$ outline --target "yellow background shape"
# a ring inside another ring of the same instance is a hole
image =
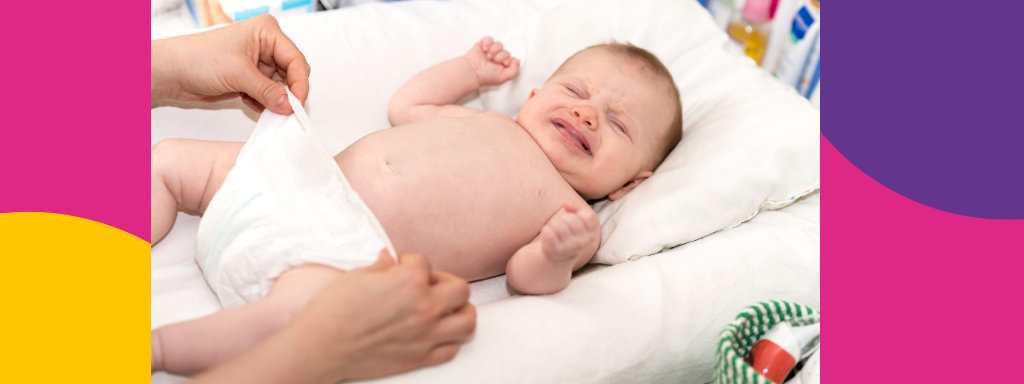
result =
[[[150,246],[148,242],[111,226],[77,217],[50,213],[0,213],[0,331],[0,381],[11,383],[78,382],[131,383],[148,382],[149,373],[146,369],[150,348],[149,316],[150,298],[149,280]]]

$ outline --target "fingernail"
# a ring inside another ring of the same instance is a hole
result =
[[[282,95],[277,103],[277,107],[282,111],[285,111],[289,109],[289,104],[287,95]]]

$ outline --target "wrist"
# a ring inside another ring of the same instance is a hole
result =
[[[578,250],[561,254],[551,254],[547,252],[543,252],[544,258],[550,263],[556,265],[561,266],[561,264],[572,264],[575,260],[579,253],[582,249]]]
[[[352,368],[345,364],[351,360],[347,345],[342,345],[338,343],[324,344],[324,336],[322,332],[326,329],[323,324],[316,324],[317,316],[299,317],[279,333],[285,347],[293,351],[289,360],[291,371],[295,373],[293,382],[306,383],[336,383],[352,379]]]
[[[159,101],[172,100],[178,92],[176,90],[178,86],[175,80],[175,73],[177,65],[174,58],[178,55],[173,51],[175,46],[173,43],[174,38],[170,38],[151,41],[151,104],[155,104]]]
[[[468,56],[468,54],[461,57],[465,67],[469,70],[467,71],[472,74],[473,90],[478,89],[485,84],[480,80],[480,70]]]

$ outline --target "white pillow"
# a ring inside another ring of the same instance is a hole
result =
[[[498,38],[522,62],[519,77],[501,86],[480,91],[484,108],[515,116],[532,89],[540,87],[563,61],[584,47],[609,41],[630,42],[657,55],[670,70],[682,95],[684,138],[652,176],[621,200],[595,204],[602,226],[602,245],[592,262],[614,265],[648,255],[736,226],[753,217],[761,208],[777,209],[820,187],[819,152],[820,113],[810,103],[757,67],[753,61],[728,49],[728,37],[716,27],[707,11],[695,1],[659,0],[636,2],[592,2],[584,0],[568,0],[531,16],[523,25]],[[644,16],[667,12],[680,18],[652,18]]]

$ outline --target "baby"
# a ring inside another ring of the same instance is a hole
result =
[[[556,293],[568,285],[573,272],[592,258],[600,243],[600,225],[587,200],[621,198],[649,177],[682,137],[680,96],[670,73],[654,55],[630,44],[603,44],[584,49],[565,61],[540,89],[533,89],[515,119],[454,104],[482,86],[502,84],[518,75],[519,63],[498,43],[486,37],[464,55],[439,64],[414,76],[393,97],[387,109],[393,128],[373,133],[359,140],[334,157],[343,187],[358,193],[348,194],[355,217],[368,209],[361,228],[380,235],[338,258],[358,259],[361,266],[372,264],[380,248],[426,255],[434,268],[472,281],[506,273],[508,283],[524,294]],[[152,335],[152,369],[186,374],[196,372],[234,356],[286,324],[320,288],[351,266],[327,260],[296,257],[271,275],[269,291],[245,288],[239,303],[207,317],[159,328]],[[156,242],[168,232],[178,207],[206,212],[234,166],[244,157],[243,144],[169,139],[152,148],[152,237]],[[197,261],[206,243],[200,237]],[[226,193],[239,194],[233,185]],[[285,253],[302,254],[291,248]]]

